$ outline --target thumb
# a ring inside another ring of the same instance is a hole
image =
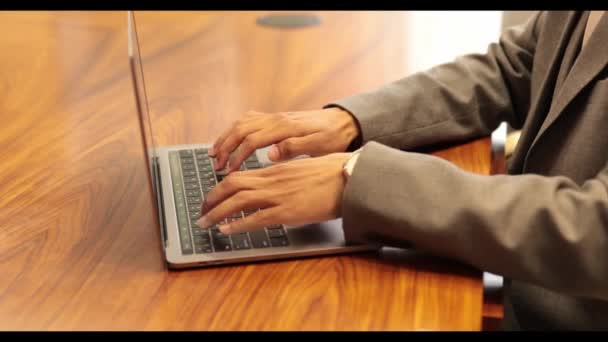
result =
[[[268,157],[271,161],[276,162],[294,158],[301,155],[308,154],[310,150],[314,149],[314,143],[304,137],[299,137],[295,138],[290,138],[272,146],[268,153]]]

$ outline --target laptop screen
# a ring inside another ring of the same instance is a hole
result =
[[[147,175],[153,211],[155,212],[155,222],[158,228],[161,228],[161,238],[165,243],[167,236],[162,223],[164,220],[162,209],[158,207],[159,189],[160,186],[156,183],[158,179],[156,176],[157,158],[156,146],[152,132],[151,119],[149,114],[147,97],[145,86],[144,76],[134,15],[132,11],[128,11],[128,49],[131,75],[136,99],[139,129],[142,140],[143,155],[148,169]]]
[[[150,163],[151,160],[155,160],[157,156],[156,146],[152,132],[151,118],[150,118],[142,64],[134,12],[128,10],[128,49],[130,64],[131,74],[137,104],[137,108],[144,147],[147,157],[147,164],[153,177],[153,163]]]

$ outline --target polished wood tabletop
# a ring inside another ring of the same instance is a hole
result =
[[[482,273],[465,265],[406,250],[300,259],[177,271],[167,270],[159,246],[159,231],[155,228],[127,55],[127,12],[0,12],[0,194],[0,330],[480,330],[482,307]],[[408,74],[404,12],[318,12],[322,24],[305,28],[280,29],[256,25],[256,20],[267,12],[171,12],[136,12],[154,132],[158,144],[209,143],[234,120],[250,109],[269,112],[319,108],[331,100],[368,90]],[[489,174],[490,146],[487,138],[433,152],[474,173]]]

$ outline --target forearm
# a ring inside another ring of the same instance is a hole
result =
[[[414,74],[370,92],[363,93],[333,102],[327,106],[338,106],[351,113],[356,119],[360,127],[360,140],[362,144],[373,140],[389,146],[407,150],[431,144],[454,142],[489,134],[493,130],[504,120],[516,127],[521,125],[529,105],[530,80],[536,42],[536,30],[540,16],[535,16],[526,26],[506,32],[497,43],[491,44],[486,54],[472,54],[461,57],[452,62],[440,65],[427,71]]]
[[[352,175],[345,188],[342,210],[346,237],[349,241],[409,246],[465,262],[486,271],[525,281],[575,295],[604,299],[608,298],[608,201],[605,174],[580,186],[563,177],[545,177],[534,175],[502,176],[482,176],[465,172],[448,162],[428,155],[403,152],[371,142],[362,149]]]

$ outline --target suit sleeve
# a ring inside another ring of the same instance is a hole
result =
[[[531,72],[537,39],[537,31],[544,14],[538,12],[525,24],[505,31],[497,42],[490,45],[486,54],[471,54],[460,57],[449,63],[440,65],[423,72],[416,73],[372,91],[359,94],[330,103],[324,107],[340,107],[353,115],[360,128],[360,135],[349,149],[354,150],[369,141],[376,141],[389,146],[405,150],[436,144],[457,142],[490,134],[503,120],[517,128],[521,127],[530,102],[530,90]]]
[[[402,151],[370,141],[362,149],[352,175],[345,187],[342,212],[345,235],[348,242],[410,247],[464,262],[483,270],[572,295],[604,300],[608,300],[608,167],[581,185],[561,176],[549,177],[531,174],[484,176],[467,172],[442,159],[429,155]]]

